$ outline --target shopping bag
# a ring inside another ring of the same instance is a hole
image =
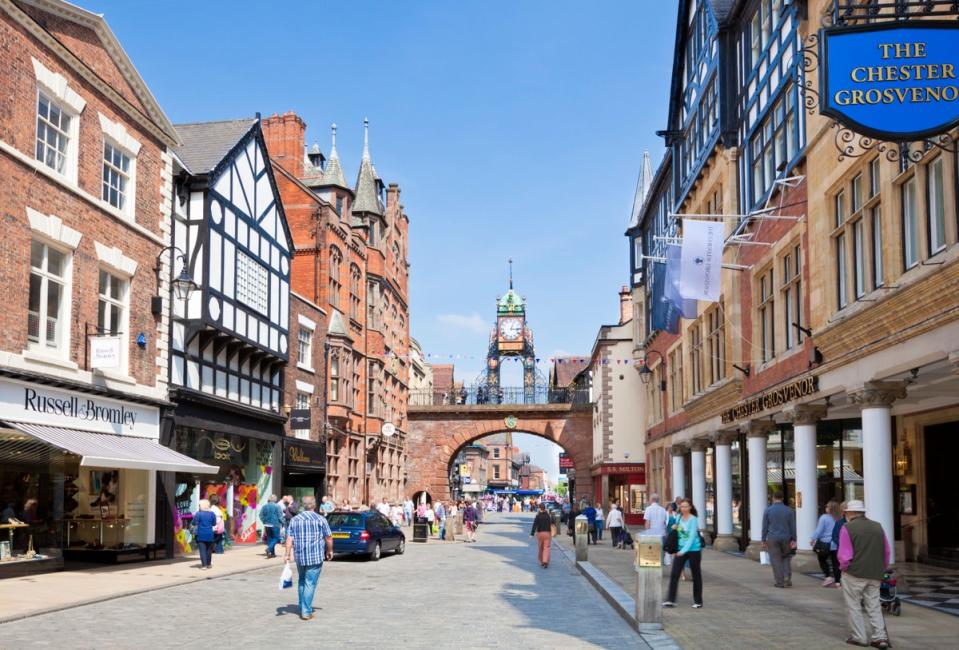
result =
[[[766,551],[760,551],[760,561],[761,565],[770,565],[771,563],[769,553]]]
[[[292,570],[289,562],[286,562],[279,582],[279,590],[290,588],[293,586],[292,574]]]
[[[673,560],[673,555],[668,553],[664,555],[664,562],[663,562],[665,566],[669,566],[672,564]]]

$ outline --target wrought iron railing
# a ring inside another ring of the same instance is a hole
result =
[[[826,18],[827,25],[853,25],[892,21],[899,21],[924,18],[944,18],[955,19],[959,13],[959,3],[953,0],[833,0],[833,6]]]
[[[589,400],[589,390],[580,388],[552,388],[541,386],[530,389],[523,387],[502,387],[497,391],[491,391],[484,386],[475,386],[461,389],[442,389],[411,391],[409,397],[409,406],[455,406],[511,404],[587,404]]]

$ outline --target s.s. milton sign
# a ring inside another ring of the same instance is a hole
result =
[[[816,393],[818,389],[818,377],[810,375],[771,390],[739,403],[734,407],[722,413],[722,423],[727,424],[750,416],[759,413],[785,405],[800,398]]]
[[[959,124],[959,25],[954,22],[914,21],[848,27],[844,26],[827,28],[820,35],[820,94],[821,112],[835,119],[857,133],[889,141],[911,141],[943,133]]]
[[[0,418],[31,423],[108,433],[158,437],[159,431],[159,408],[55,388],[0,379]]]

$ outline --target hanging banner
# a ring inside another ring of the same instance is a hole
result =
[[[681,268],[679,292],[683,298],[716,302],[720,297],[720,275],[724,242],[724,223],[720,221],[711,221],[684,219],[681,258]]]
[[[681,275],[681,248],[677,245],[671,245],[666,247],[666,278],[664,287],[665,297],[680,314],[684,318],[695,318],[697,314],[697,301],[692,299],[686,299],[681,296],[679,288]]]
[[[959,26],[953,21],[903,21],[891,23],[827,28],[820,33],[820,112],[835,119],[857,133],[889,141],[912,141],[943,133],[959,124]]]

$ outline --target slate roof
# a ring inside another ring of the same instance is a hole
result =
[[[653,176],[650,156],[648,151],[644,151],[642,165],[638,179],[631,213],[628,228],[631,228],[639,224],[640,218],[645,200],[652,186]]]
[[[208,173],[220,162],[239,140],[243,138],[258,121],[254,118],[174,125],[183,145],[173,149],[177,156],[187,167],[190,173],[196,175]]]
[[[347,338],[352,340],[352,339],[340,313],[336,310],[332,310],[332,316],[331,316],[328,328],[328,334],[331,336],[338,336]]]
[[[352,206],[353,213],[369,213],[384,216],[384,209],[377,193],[377,176],[370,157],[368,142],[368,120],[364,120],[364,147],[355,190],[355,200]]]
[[[585,356],[578,357],[559,357],[554,362],[551,373],[553,381],[551,382],[554,387],[559,388],[565,388],[569,386],[580,372],[588,367],[590,362],[590,358]]]

